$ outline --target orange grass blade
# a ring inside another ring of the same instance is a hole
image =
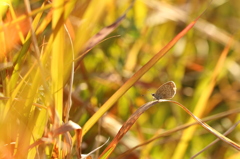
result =
[[[142,113],[143,113],[152,106],[160,102],[170,102],[174,103],[178,105],[186,112],[196,121],[203,127],[217,137],[223,141],[227,143],[231,146],[238,150],[240,150],[240,146],[236,143],[218,132],[207,124],[197,117],[183,105],[175,101],[169,100],[154,100],[156,101],[149,102],[142,106],[135,112],[131,115],[129,119],[125,122],[118,132],[114,139],[112,141],[103,152],[100,156],[99,158],[108,158],[109,156],[113,151],[121,139],[128,131],[136,121]]]
[[[121,139],[128,131],[140,116],[143,113],[152,106],[158,103],[160,101],[154,100],[156,101],[149,102],[145,104],[139,108],[130,116],[128,120],[124,123],[120,129],[117,134],[112,141],[102,153],[99,158],[108,158],[109,156],[113,151],[117,145],[118,143]]]
[[[155,64],[175,45],[177,41],[185,35],[195,24],[200,17],[202,15],[200,15],[175,37],[161,50],[149,61],[139,70],[128,80],[124,83],[124,85],[117,90],[103,105],[86,123],[83,128],[83,137],[89,129],[97,122],[102,115],[110,109],[113,105],[129,88],[138,80]]]
[[[125,157],[128,154],[132,152],[136,149],[146,145],[156,140],[165,136],[169,136],[174,133],[181,130],[185,129],[193,125],[196,125],[200,123],[196,121],[191,123],[181,125],[170,130],[167,130],[152,138],[126,151],[117,157],[116,159],[121,159]],[[234,114],[240,113],[240,109],[238,108],[236,109],[230,110],[226,112],[221,113],[207,117],[201,120],[204,122],[210,121],[216,119],[228,116]],[[219,140],[218,138],[217,140]]]

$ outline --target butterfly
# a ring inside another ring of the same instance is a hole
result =
[[[152,95],[156,100],[165,99],[170,99],[174,97],[176,93],[176,88],[177,90],[175,83],[172,81],[168,81],[170,82],[167,82],[163,84],[157,89],[156,93],[152,94]]]

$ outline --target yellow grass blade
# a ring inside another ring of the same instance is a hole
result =
[[[204,87],[204,90],[199,98],[198,103],[197,103],[194,111],[193,112],[194,115],[200,118],[202,118],[203,113],[207,106],[207,102],[209,98],[212,93],[214,87],[217,81],[217,78],[219,74],[221,69],[224,67],[224,63],[226,59],[226,57],[229,51],[230,47],[232,43],[232,39],[228,42],[230,43],[226,46],[218,60],[218,61],[211,76],[206,80],[210,82]],[[192,127],[187,129],[183,131],[183,136],[182,134],[181,142],[179,143],[173,156],[174,159],[183,158],[183,157],[188,146],[188,143],[192,138],[197,127],[196,126],[192,126]],[[188,122],[189,123],[193,121],[192,117]]]
[[[183,37],[195,24],[199,18],[200,16],[197,18],[184,29],[175,37],[161,50],[154,56],[139,70],[117,90],[103,105],[86,123],[83,128],[83,137],[89,129],[97,122],[104,113],[110,109],[113,105],[129,88],[146,73],[149,69],[163,57],[176,43],[179,39]]]

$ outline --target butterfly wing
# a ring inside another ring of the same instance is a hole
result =
[[[176,93],[176,86],[174,82],[172,81],[168,81],[170,82],[165,83],[158,88],[155,94],[152,95],[158,100],[161,99],[169,99],[173,98]]]

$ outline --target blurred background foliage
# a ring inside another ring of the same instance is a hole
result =
[[[1,75],[1,137],[0,146],[5,147],[1,152],[1,157],[8,156],[17,155],[21,156],[18,150],[20,143],[19,134],[23,134],[21,122],[26,123],[30,129],[29,142],[25,141],[28,146],[45,134],[46,130],[51,128],[49,121],[51,117],[46,109],[32,104],[37,103],[47,107],[51,105],[66,105],[68,96],[69,86],[72,87],[72,106],[69,113],[69,119],[83,127],[89,119],[118,89],[181,31],[206,9],[194,27],[174,45],[174,47],[149,70],[120,98],[113,105],[104,118],[95,123],[82,139],[82,153],[86,154],[96,148],[110,137],[110,141],[115,136],[120,127],[136,109],[147,102],[153,100],[151,94],[155,92],[160,85],[168,81],[174,81],[178,89],[174,99],[185,106],[201,118],[233,110],[231,114],[210,120],[206,122],[221,133],[229,129],[239,119],[238,112],[240,97],[240,63],[239,48],[240,4],[238,0],[213,0],[212,2],[200,0],[189,1],[185,0],[136,0],[118,27],[108,35],[106,40],[100,42],[82,57],[86,45],[90,38],[106,27],[110,25],[123,15],[132,2],[127,0],[83,1],[76,0],[62,1],[65,7],[62,14],[51,13],[54,7],[58,5],[47,1],[34,0],[28,1],[31,11],[27,11],[27,2],[16,0],[12,1],[2,0],[0,4],[1,9],[1,41],[0,45]],[[190,116],[172,103],[160,103],[144,113],[117,146],[112,156],[114,158],[135,146],[141,144],[165,131],[173,129],[189,122]],[[133,158],[189,158],[217,138],[198,125],[195,131],[190,135],[191,139],[185,142],[186,149],[181,149],[182,136],[187,135],[188,132],[181,129],[158,139],[131,152],[129,156]],[[228,145],[220,141],[200,155],[200,158],[237,158],[238,152]],[[215,78],[212,76],[222,52],[227,45],[231,48]],[[69,85],[72,61],[72,45],[74,49],[75,68],[73,86]],[[239,127],[238,126],[228,137],[240,144]],[[60,121],[64,121],[64,108],[56,108]],[[37,155],[38,150],[33,149],[28,151],[25,157],[30,158]],[[199,103],[207,91],[211,93],[204,104]],[[26,40],[31,31],[35,32],[36,40]],[[53,147],[49,146],[42,154],[52,155]],[[215,80],[213,90],[209,86],[211,79]],[[16,141],[10,148],[5,145]],[[39,49],[39,54],[37,54],[35,43]],[[202,110],[195,108],[198,103]],[[230,38],[233,38],[233,43],[229,44]],[[28,13],[33,21],[29,22]],[[22,99],[19,101],[12,100],[15,98]],[[54,82],[61,84],[55,86]],[[71,156],[76,156],[74,151]],[[8,126],[9,130],[3,130]],[[59,21],[58,16],[63,18]],[[53,75],[56,69],[57,74]],[[37,22],[35,26],[32,22]],[[35,116],[31,114],[39,113]],[[56,31],[59,26],[59,32]],[[42,128],[36,128],[36,125]],[[59,93],[58,97],[54,96]]]

